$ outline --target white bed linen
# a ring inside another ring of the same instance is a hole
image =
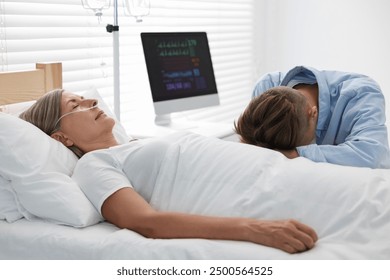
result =
[[[246,242],[192,239],[174,239],[168,240],[148,239],[126,229],[121,230],[107,223],[102,223],[81,229],[52,224],[46,222],[21,220],[10,224],[0,220],[0,258],[5,259],[263,259],[390,259],[390,171],[348,167],[312,162],[303,158],[289,160],[277,152],[242,144],[207,138],[192,134],[184,133],[171,139],[181,143],[168,151],[153,193],[151,203],[159,209],[220,215],[259,217],[265,219],[276,219],[295,218],[313,227],[319,235],[319,240],[314,249],[304,253],[291,255],[279,250]],[[210,149],[215,150],[209,157],[198,157]],[[217,161],[211,160],[217,155],[221,158]],[[234,159],[239,154],[240,162]]]
[[[336,243],[330,238],[320,239],[314,248],[307,252],[291,255],[279,250],[246,242],[196,239],[172,239],[168,240],[156,239],[147,239],[129,230],[119,229],[112,225],[105,222],[82,229],[36,221],[30,221],[22,219],[10,224],[4,221],[0,221],[0,231],[3,235],[0,239],[0,259],[16,260],[21,259],[40,259],[44,260],[53,259],[59,260],[64,259],[105,259],[133,259],[137,260],[148,259],[207,259],[276,259],[286,260],[291,259],[299,260],[318,259],[390,259],[383,257],[368,257],[377,253],[373,247],[366,255],[367,247],[365,243],[350,247],[342,241]]]

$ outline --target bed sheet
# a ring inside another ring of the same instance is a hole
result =
[[[101,260],[160,260],[164,259],[171,260],[186,260],[190,259],[201,260],[222,260],[226,259],[231,260],[271,259],[278,260],[307,260],[311,259],[322,260],[355,259],[384,259],[378,257],[368,258],[366,254],[360,253],[367,249],[365,244],[360,245],[361,252],[354,250],[342,242],[335,242],[330,238],[321,239],[311,251],[292,255],[272,248],[254,244],[248,242],[193,239],[172,239],[166,240],[145,238],[136,233],[126,229],[119,229],[108,223],[104,222],[84,229],[80,229],[37,221],[29,221],[22,219],[11,224],[0,220],[0,231],[2,235],[0,239],[0,259],[7,260],[29,259],[50,260]]]
[[[22,219],[10,224],[0,220],[0,231],[3,235],[0,239],[0,259],[7,259],[132,259],[140,260],[145,259],[249,259],[254,257],[253,252],[267,250],[272,252],[274,249],[243,242],[193,239],[172,239],[166,240],[145,238],[138,234],[126,229],[120,229],[110,224],[105,222],[82,229],[48,223],[41,221],[30,221]],[[281,256],[288,255],[281,252]],[[262,255],[257,253],[257,257]]]

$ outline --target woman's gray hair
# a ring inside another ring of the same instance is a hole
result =
[[[31,123],[40,129],[45,133],[50,136],[55,132],[60,129],[60,122],[56,123],[61,116],[61,107],[62,93],[66,90],[62,89],[54,89],[44,95],[40,98],[28,109],[19,115],[20,118],[26,121]],[[74,146],[67,147],[80,158],[84,153],[77,147],[73,145]]]

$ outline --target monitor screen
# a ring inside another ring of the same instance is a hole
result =
[[[219,104],[217,89],[213,68],[207,36],[206,32],[184,32],[174,33],[141,33],[141,37],[149,79],[152,96],[156,114],[163,114],[215,105]]]

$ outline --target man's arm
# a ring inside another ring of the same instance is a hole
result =
[[[385,110],[385,102],[384,97],[376,83],[367,78],[357,78],[351,81],[344,82],[341,91],[341,95],[335,107],[324,139],[321,145],[314,144],[297,148],[299,155],[310,159],[317,162],[326,162],[344,165],[377,168],[390,168],[390,155],[388,143],[388,134],[386,125]]]
[[[260,95],[267,90],[273,87],[280,86],[283,76],[282,72],[271,72],[264,75],[257,81],[252,94],[252,98]]]

